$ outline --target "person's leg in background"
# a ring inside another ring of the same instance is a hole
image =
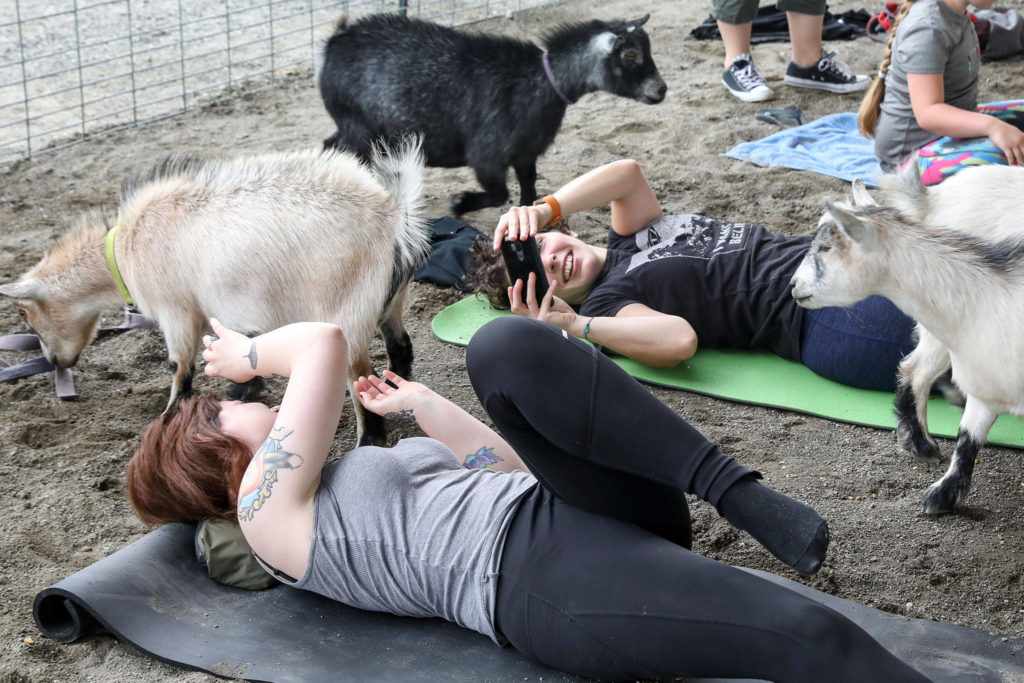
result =
[[[870,79],[864,75],[854,75],[848,65],[835,57],[835,52],[825,54],[822,44],[822,30],[826,5],[825,0],[781,0],[778,4],[779,8],[786,11],[792,50],[792,57],[784,78],[785,83],[792,86],[825,90],[838,93],[861,92],[870,85]]]
[[[763,74],[754,62],[751,53],[751,40],[752,22],[757,13],[758,0],[712,0],[712,14],[716,19],[725,50],[724,68],[722,82],[735,97],[748,102],[756,102],[768,100],[774,97],[773,91],[768,87]]]
[[[623,522],[583,511],[538,488],[523,501],[511,524],[502,553],[495,611],[496,627],[522,654],[561,669],[594,678],[617,680],[684,677],[749,678],[802,683],[879,681],[920,683],[926,679],[890,653],[858,626],[824,605],[753,574],[710,560]]]
[[[899,361],[915,347],[913,336],[914,322],[886,298],[873,295],[849,307],[829,307],[804,311],[803,326],[801,333],[801,361],[817,374],[848,386],[892,392],[896,386]]]
[[[628,520],[650,529],[662,519],[637,519],[636,513],[615,513],[614,508],[628,509],[628,499],[637,497],[623,486],[640,478],[679,491],[690,492],[713,504],[728,521],[751,534],[775,556],[802,574],[817,572],[828,549],[828,524],[812,509],[756,482],[757,474],[721,452],[701,434],[596,349],[544,323],[512,316],[489,322],[470,341],[466,363],[474,390],[493,422],[547,489],[576,506]],[[671,500],[663,494],[654,510],[670,507]],[[631,475],[620,482],[618,474]]]

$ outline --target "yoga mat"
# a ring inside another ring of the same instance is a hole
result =
[[[353,609],[319,596],[284,586],[257,592],[231,588],[212,581],[194,558],[192,525],[170,524],[40,592],[34,600],[34,616],[42,634],[67,644],[89,633],[97,622],[117,638],[148,655],[178,666],[225,676],[261,681],[538,681],[576,681],[583,680],[525,659],[510,647],[499,648],[486,637],[438,619],[405,618]],[[896,655],[936,681],[1000,681],[1012,675],[1024,676],[1024,638],[1006,638],[969,628],[898,616],[838,598],[772,574],[747,570],[825,604],[853,620]]]
[[[783,130],[761,139],[739,144],[722,155],[727,157],[749,161],[760,166],[780,166],[802,170],[807,170],[849,181],[859,178],[869,187],[878,187],[878,178],[882,172],[874,154],[873,142],[862,135],[857,128],[855,113],[840,113],[825,116],[809,123]]]
[[[612,356],[612,360],[637,379],[660,386],[675,388],[742,403],[785,409],[842,422],[894,430],[893,393],[853,388],[820,377],[800,363],[782,358],[768,351],[702,349],[691,358],[670,369],[653,368],[628,358]],[[432,321],[432,329],[440,340],[466,346],[474,333],[489,320],[512,313],[493,309],[483,296],[469,296],[440,311]],[[962,411],[938,396],[929,400],[928,419],[929,432],[937,436],[956,438]],[[1010,415],[999,416],[988,436],[988,443],[1024,449],[1024,420]]]

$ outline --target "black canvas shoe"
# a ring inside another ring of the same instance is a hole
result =
[[[727,69],[723,71],[722,82],[735,97],[747,102],[759,102],[774,98],[774,92],[767,86],[764,76],[754,63],[749,53],[744,53],[736,57]]]
[[[870,79],[865,75],[854,75],[846,63],[835,58],[836,52],[824,52],[817,63],[808,67],[801,67],[793,62],[789,63],[784,79],[785,84],[793,86],[825,90],[838,93],[846,93],[862,91],[870,85]]]

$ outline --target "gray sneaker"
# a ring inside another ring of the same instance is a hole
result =
[[[722,82],[735,97],[747,102],[758,102],[768,100],[774,97],[774,92],[767,86],[764,76],[754,63],[749,52],[737,56],[723,72]]]
[[[801,67],[791,61],[784,77],[784,83],[792,86],[824,90],[837,93],[849,93],[865,90],[870,84],[870,79],[865,75],[854,75],[848,65],[844,62],[835,58],[837,52],[824,52],[817,63],[808,67]]]

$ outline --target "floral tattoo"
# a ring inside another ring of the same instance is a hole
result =
[[[303,459],[300,455],[285,450],[281,443],[294,432],[285,432],[284,428],[275,427],[253,458],[243,477],[238,498],[237,513],[240,521],[252,521],[254,514],[259,511],[270,496],[274,485],[278,480],[278,471],[286,469],[296,469],[303,464]]]
[[[467,468],[473,468],[486,469],[495,464],[503,459],[495,453],[494,448],[486,446],[483,446],[474,453],[466,456],[464,460],[464,466]]]

